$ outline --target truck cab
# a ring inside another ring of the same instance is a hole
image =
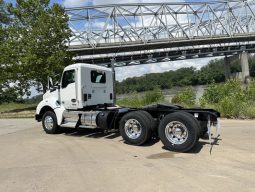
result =
[[[44,100],[46,96],[50,98],[54,97],[59,101],[64,108],[69,109],[76,110],[88,107],[89,106],[95,106],[101,104],[113,104],[113,81],[112,72],[110,69],[103,67],[88,64],[84,64],[78,63],[79,64],[74,64],[66,67],[63,72],[59,89],[59,95],[49,89],[45,95]]]
[[[211,133],[212,127],[219,129],[219,120],[220,114],[216,111],[212,109],[186,109],[180,106],[172,105],[160,105],[160,104],[144,107],[139,109],[133,108],[121,107],[114,105],[113,74],[112,70],[105,67],[88,64],[78,63],[65,67],[63,72],[60,84],[54,87],[52,81],[49,77],[47,92],[43,96],[43,100],[38,104],[35,117],[37,121],[42,121],[42,126],[46,133],[51,134],[57,133],[61,128],[65,127],[77,129],[92,129],[99,128],[107,132],[112,131],[119,131],[124,140],[128,143],[135,145],[141,145],[151,139],[152,135],[158,136],[166,148],[173,151],[186,152],[193,148],[198,141],[199,138],[203,137],[207,134],[210,142],[212,142],[212,137]]]

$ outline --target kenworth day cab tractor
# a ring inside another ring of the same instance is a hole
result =
[[[109,69],[105,67],[81,63],[75,64],[65,67],[60,84],[54,87],[52,81],[49,77],[48,84],[48,90],[43,96],[43,100],[38,104],[35,117],[37,121],[42,121],[42,126],[46,133],[51,134],[55,134],[63,127],[79,129],[92,129],[99,128],[107,132],[119,130],[120,134],[127,143],[134,145],[141,145],[151,139],[152,135],[158,135],[166,149],[181,152],[186,152],[192,149],[196,144],[200,138],[206,135],[211,143],[212,137],[211,131],[213,127],[219,130],[219,119],[220,115],[217,111],[210,109],[186,109],[180,106],[174,105],[153,105],[138,109],[132,108],[120,107],[114,104],[113,76],[113,72]]]

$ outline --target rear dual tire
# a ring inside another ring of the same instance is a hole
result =
[[[159,134],[160,139],[164,145],[165,148],[172,151],[181,152],[187,152],[191,150],[196,144],[198,140],[199,136],[200,129],[199,125],[197,121],[191,114],[184,112],[176,112],[168,115],[164,117],[159,126],[158,132]]]
[[[143,144],[151,138],[152,129],[154,128],[155,124],[152,123],[154,120],[148,112],[142,111],[133,111],[135,112],[130,112],[124,115],[121,120],[119,129],[122,137],[128,144],[136,145],[138,146]]]

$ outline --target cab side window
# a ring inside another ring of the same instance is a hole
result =
[[[91,73],[91,82],[94,83],[99,83],[103,84],[106,83],[106,76],[105,72],[103,72],[92,70]]]
[[[69,71],[65,71],[63,75],[61,87],[64,88],[68,86],[70,84],[75,82],[75,70],[67,70]]]

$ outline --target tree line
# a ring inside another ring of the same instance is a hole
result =
[[[220,83],[225,81],[224,66],[224,59],[216,59],[210,61],[207,65],[198,70],[197,71],[194,67],[182,68],[175,71],[170,70],[170,71],[162,73],[157,73],[147,74],[140,77],[127,78],[127,79],[121,82],[116,82],[116,92],[119,94],[123,94],[133,92],[141,92],[145,91],[152,90],[156,87],[163,89],[169,89],[175,86],[181,86],[179,87],[187,86],[204,85],[213,83]],[[241,72],[241,67],[237,59],[232,61],[230,65],[231,73]],[[255,77],[255,57],[251,57],[249,60],[250,68],[250,73],[252,77]]]

